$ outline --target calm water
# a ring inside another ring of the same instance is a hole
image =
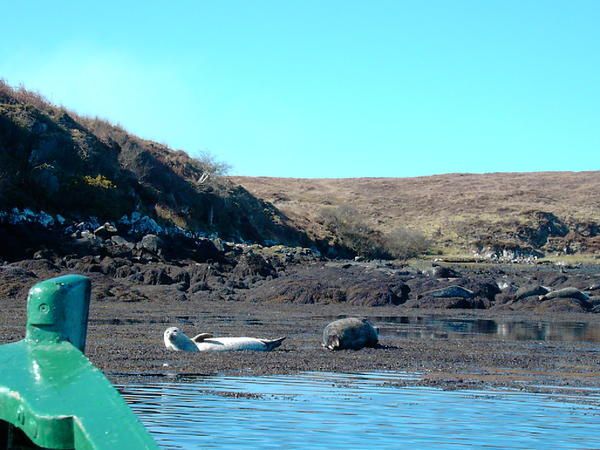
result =
[[[547,321],[516,320],[466,319],[429,316],[420,316],[416,317],[404,316],[378,316],[369,319],[380,328],[380,336],[395,335],[403,337],[416,337],[430,339],[442,339],[468,337],[475,335],[486,337],[493,339],[520,340],[563,341],[570,342],[600,342],[600,322],[593,323],[570,321],[551,322]]]
[[[577,403],[578,396],[567,394],[531,394],[514,391],[448,391],[418,387],[401,387],[395,384],[412,380],[413,375],[384,373],[356,374],[308,373],[302,375],[258,377],[209,377],[188,383],[166,383],[128,386],[120,388],[126,399],[163,448],[173,449],[218,448],[283,448],[287,449],[324,448],[368,448],[387,449],[470,448],[569,449],[600,448],[600,391],[593,391],[585,398],[586,404]]]

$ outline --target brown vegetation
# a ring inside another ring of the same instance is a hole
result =
[[[95,215],[100,221],[113,220],[136,211],[154,218],[165,225],[174,225],[195,231],[218,234],[226,239],[259,242],[271,241],[296,245],[309,242],[303,233],[291,226],[283,215],[271,205],[254,197],[244,189],[220,176],[228,167],[206,154],[194,159],[182,151],[176,151],[164,145],[131,135],[119,126],[97,118],[83,117],[47,101],[40,95],[22,88],[13,88],[0,80],[0,211],[17,207],[60,214],[69,220],[79,220]]]
[[[256,195],[271,202],[301,227],[308,230],[313,237],[331,239],[330,234],[320,218],[322,208],[352,205],[365,219],[370,228],[385,234],[399,227],[422,233],[437,248],[447,253],[463,253],[487,246],[506,248],[515,247],[541,249],[546,252],[600,253],[600,171],[583,172],[509,173],[481,174],[452,174],[413,178],[304,179],[291,179],[260,177],[230,177],[232,181],[239,183]]]

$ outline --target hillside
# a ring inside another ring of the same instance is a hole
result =
[[[553,254],[558,253],[600,253],[600,171],[580,172],[457,174],[412,178],[304,179],[253,177],[230,177],[231,181],[238,183],[257,196],[272,203],[289,217],[299,227],[307,230],[313,238],[331,239],[331,235],[323,225],[322,214],[324,209],[348,205],[356,210],[373,229],[387,233],[398,227],[404,227],[421,232],[432,241],[433,249],[448,253],[473,253],[502,256]]]
[[[39,95],[23,89],[14,89],[0,81],[0,220],[16,208],[37,214],[41,211],[69,222],[78,222],[94,217],[99,224],[133,214],[151,219],[164,227],[198,232],[202,235],[217,235],[228,240],[264,243],[274,242],[292,245],[307,244],[306,236],[292,226],[282,214],[270,204],[256,198],[240,186],[218,175],[218,168],[210,162],[195,160],[182,151],[174,151],[166,146],[131,135],[121,128],[102,120],[83,117],[48,102]]]

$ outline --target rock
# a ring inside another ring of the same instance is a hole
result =
[[[534,296],[545,295],[550,291],[548,289],[542,286],[538,285],[527,285],[519,288],[515,294],[515,299],[518,300],[528,297]]]
[[[119,267],[115,269],[114,277],[120,279],[129,277],[134,274],[139,273],[139,267],[135,266],[132,266],[124,265]]]
[[[589,291],[591,291],[600,290],[600,283],[593,283],[586,289]]]
[[[540,297],[540,300],[549,300],[557,298],[571,298],[581,300],[586,302],[590,299],[588,295],[575,288],[571,287],[567,287],[559,290],[552,291]]]
[[[31,178],[34,184],[36,184],[39,189],[45,192],[50,195],[58,193],[60,186],[59,180],[54,170],[46,167],[37,167],[32,170],[32,176]]]
[[[271,276],[275,277],[277,273],[275,269],[270,262],[264,259],[261,255],[248,253],[240,257],[238,263],[231,274],[238,280],[250,277],[264,277]]]
[[[221,259],[221,253],[211,240],[206,238],[200,238],[195,241],[195,246],[194,259],[200,262],[213,261],[217,261]],[[229,248],[226,245],[225,248]]]
[[[36,274],[28,270],[10,265],[0,266],[0,301],[6,301],[16,299],[23,301],[29,289],[37,280]]]
[[[458,272],[448,267],[440,266],[436,266],[432,268],[432,276],[439,279],[442,278],[457,278],[461,276]]]
[[[140,217],[139,213],[132,213],[130,224],[131,222],[130,233],[133,234],[150,234],[155,235],[162,234],[164,230],[155,220],[147,216]]]
[[[139,247],[153,254],[158,255],[162,248],[162,240],[156,235],[152,234],[148,234],[143,237],[139,243]]]
[[[590,299],[588,301],[589,305],[590,303],[591,308],[595,308],[598,306],[600,306],[600,296],[596,297],[590,297]]]
[[[492,301],[494,300],[496,295],[502,292],[495,281],[496,280],[491,279],[471,278],[464,278],[460,280],[461,287],[473,292],[473,297],[478,297],[485,298]]]
[[[436,298],[459,298],[470,299],[474,297],[474,292],[461,286],[453,285],[448,287],[423,293],[421,296],[424,297],[426,296]]]
[[[567,312],[578,312],[582,313],[590,310],[590,304],[586,301],[576,298],[570,298],[558,297],[541,302],[535,309],[536,312],[558,312],[562,313]]]
[[[116,246],[127,248],[127,249],[132,250],[135,248],[135,244],[118,235],[111,237],[111,243]]]
[[[282,277],[272,280],[263,282],[254,288],[253,297],[264,301],[298,303],[304,304],[331,303],[347,303],[356,305],[373,306],[400,304],[407,300],[410,288],[402,281],[400,277],[380,270],[365,271],[363,266],[357,265],[344,269],[339,266],[317,265],[301,266]]]
[[[230,244],[223,240],[219,238],[216,238],[211,240],[211,241],[217,250],[221,253],[226,253],[232,250],[234,247]]]
[[[410,288],[405,284],[400,282],[393,285],[380,284],[378,285],[370,285],[356,284],[346,289],[345,297],[347,302],[353,304],[358,304],[370,306],[398,305],[407,301]]]
[[[142,283],[145,285],[169,285],[174,283],[174,280],[170,277],[165,269],[161,267],[146,270],[143,274]]]

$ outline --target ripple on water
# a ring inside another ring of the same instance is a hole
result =
[[[334,374],[313,372],[295,376],[239,377],[207,377],[192,383],[162,383],[124,386],[120,388],[128,402],[162,447],[173,449],[212,448],[369,448],[376,444],[378,449],[417,448],[600,448],[600,437],[597,432],[600,420],[600,390],[586,396],[586,401],[594,396],[595,406],[580,404],[577,395],[532,394],[515,391],[448,391],[419,387],[396,387],[393,383],[415,380],[419,375],[401,373]]]

